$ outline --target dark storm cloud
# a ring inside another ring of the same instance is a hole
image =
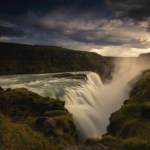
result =
[[[18,37],[22,37],[26,35],[26,34],[23,30],[12,28],[14,27],[5,27],[0,25],[0,36],[8,36],[12,37],[13,36]]]
[[[104,0],[99,1],[99,0],[85,0],[44,0],[46,1],[36,0],[28,1],[24,0],[20,2],[19,0],[9,1],[11,0],[5,0],[0,7],[0,19],[4,22],[11,23],[15,24],[16,29],[3,27],[4,29],[0,36],[10,36],[15,35],[16,31],[16,36],[21,35],[20,28],[17,32],[17,24],[22,30],[22,36],[24,35],[23,30],[26,29],[32,32],[35,34],[34,38],[38,38],[41,37],[45,38],[45,41],[56,39],[62,40],[63,39],[68,39],[83,43],[93,43],[93,40],[89,40],[83,37],[86,36],[91,36],[97,35],[90,32],[96,32],[97,29],[93,29],[93,27],[86,27],[89,26],[93,26],[92,23],[99,27],[103,26],[94,21],[106,15],[104,11],[103,11],[106,7]]]
[[[134,47],[143,48],[145,48],[149,42],[145,41],[140,41],[140,39],[136,39],[132,37],[130,37],[130,38],[124,35],[119,35],[109,32],[111,33],[104,33],[106,32],[102,30],[97,33],[97,30],[85,31],[87,30],[78,30],[80,31],[75,31],[75,32],[69,35],[67,35],[68,38],[76,41],[89,44],[89,43],[94,45],[105,46],[119,46],[127,44],[129,44]],[[101,36],[102,35],[104,36]]]
[[[47,12],[51,12],[57,10],[61,8],[70,9],[70,8],[74,9],[75,7],[75,11],[79,12],[84,11],[91,10],[98,11],[102,9],[97,9],[104,7],[104,0],[94,0],[94,3],[93,0],[42,0],[30,0],[32,1],[26,0],[21,0],[23,1],[17,0],[4,0],[0,5],[0,13],[3,14],[14,14],[18,15],[19,14],[23,14],[29,10],[40,11],[44,13]]]
[[[144,22],[149,23],[148,19],[149,15],[149,4],[148,0],[128,0],[124,1],[120,0],[43,0],[30,0],[32,1],[24,0],[5,0],[0,5],[0,41],[16,42],[32,44],[53,45],[82,50],[88,50],[96,48],[109,47],[111,52],[111,47],[124,46],[128,47],[141,48],[146,48],[150,45],[148,32],[145,32],[142,27],[150,29],[150,27]],[[133,18],[134,24],[130,19],[124,20],[124,18]],[[139,25],[142,21],[145,24]],[[140,30],[143,34],[141,36]],[[116,17],[116,13],[117,15],[119,18]]]
[[[129,18],[133,19],[134,23],[137,25],[141,22],[146,21],[148,24],[150,20],[150,0],[123,0],[125,1],[121,0],[107,0],[107,3],[110,9],[114,10],[119,18],[123,19],[125,18]]]

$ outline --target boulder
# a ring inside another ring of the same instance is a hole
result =
[[[71,78],[72,79],[80,79],[85,80],[87,79],[83,76],[76,76]]]
[[[56,124],[56,121],[53,119],[51,118],[41,117],[37,119],[36,122],[37,125],[41,126],[41,128],[45,135],[49,135],[53,134],[53,130],[51,129],[55,128]]]
[[[51,77],[55,77],[60,78],[72,77],[72,79],[87,79],[87,78],[86,74],[75,74],[67,73],[64,73],[60,74],[56,74]]]

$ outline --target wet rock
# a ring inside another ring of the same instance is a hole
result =
[[[79,79],[86,80],[86,78],[82,76],[77,76],[75,77],[70,78],[73,79]]]
[[[87,78],[86,74],[74,74],[68,73],[64,73],[62,74],[58,74],[51,76],[54,77],[61,78],[72,77],[72,79],[87,79]]]
[[[52,130],[56,125],[56,121],[54,119],[50,118],[46,118],[44,122],[43,121],[43,126],[46,128],[50,127]]]
[[[70,77],[74,75],[70,73],[64,73],[62,74],[56,74],[51,77],[63,78],[68,77]]]

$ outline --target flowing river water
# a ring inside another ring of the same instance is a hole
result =
[[[56,98],[65,101],[65,106],[73,116],[74,119],[77,125],[79,137],[84,141],[88,137],[100,137],[106,133],[106,129],[109,122],[109,118],[112,113],[117,110],[122,106],[125,99],[129,98],[129,93],[132,88],[134,84],[129,84],[130,81],[135,77],[140,74],[142,68],[134,64],[133,67],[130,63],[128,64],[123,62],[125,67],[120,67],[120,65],[116,67],[115,71],[112,75],[113,77],[112,81],[108,84],[103,85],[99,75],[93,72],[73,72],[74,74],[79,73],[83,73],[87,75],[87,80],[80,79],[62,78],[56,78],[51,76],[55,73],[39,74],[32,74],[16,75],[0,76],[0,85],[4,88],[11,88],[11,89],[24,87],[31,91],[33,91],[43,96],[48,96],[52,98]]]

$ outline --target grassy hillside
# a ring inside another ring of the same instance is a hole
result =
[[[106,59],[99,55],[95,53],[71,50],[59,47],[53,46],[28,45],[11,43],[0,43],[0,71],[0,75],[17,74],[41,73],[63,72],[74,71],[93,71],[98,73],[103,79],[108,77],[109,79],[110,75],[109,65]]]
[[[148,74],[140,79],[136,85],[136,86],[132,92],[132,96],[127,100],[125,101],[123,107],[122,105],[121,109],[113,113],[110,118],[110,124],[107,128],[107,134],[103,136],[103,138],[99,140],[97,139],[88,139],[87,142],[88,143],[100,142],[109,147],[116,150],[149,150],[150,148],[150,97],[150,74]]]
[[[76,125],[73,120],[72,116],[64,107],[64,102],[57,99],[53,99],[48,97],[42,97],[39,95],[24,88],[16,89],[5,91],[2,89],[0,89],[0,142],[0,147],[1,147],[13,150],[58,150],[67,145],[78,144],[78,139],[76,135]],[[46,117],[51,118],[56,121],[56,126],[47,133],[44,133],[45,129],[41,125],[36,123],[39,117]]]

